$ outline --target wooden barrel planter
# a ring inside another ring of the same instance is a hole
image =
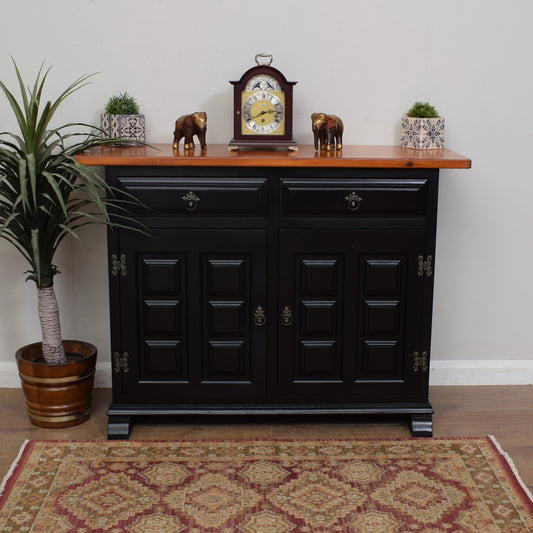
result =
[[[41,343],[36,343],[20,348],[16,353],[16,358],[22,385],[26,400],[30,421],[37,426],[51,428],[60,428],[74,426],[87,420],[90,416],[92,395],[97,353],[96,347],[88,343],[78,341],[64,340],[63,344],[67,355],[67,363],[59,365],[46,364],[42,356]]]

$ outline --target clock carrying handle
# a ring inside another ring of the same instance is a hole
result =
[[[266,66],[270,66],[273,60],[273,58],[272,54],[262,53],[258,53],[260,54],[256,54],[255,59],[256,64],[259,66],[266,65]]]

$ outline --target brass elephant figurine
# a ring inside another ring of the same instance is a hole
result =
[[[178,118],[175,124],[173,148],[178,148],[179,143],[182,138],[185,138],[184,145],[184,149],[192,149],[196,146],[193,141],[193,136],[196,135],[203,151],[207,148],[206,142],[207,114],[204,112],[196,112],[191,114],[182,116]]]
[[[312,128],[314,136],[314,144],[315,150],[318,150],[318,143],[320,140],[320,149],[328,151],[335,149],[340,150],[342,149],[342,139],[344,127],[341,119],[334,115],[328,115],[324,113],[314,113],[311,115],[312,123]]]

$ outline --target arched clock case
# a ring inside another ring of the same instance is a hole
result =
[[[242,147],[265,148],[286,148],[292,150],[297,150],[297,144],[293,139],[293,86],[298,82],[289,82],[281,72],[268,64],[260,64],[258,56],[272,57],[266,54],[259,54],[256,58],[257,66],[250,69],[237,81],[230,82],[234,88],[234,107],[233,111],[234,127],[234,136],[227,147],[231,150]]]

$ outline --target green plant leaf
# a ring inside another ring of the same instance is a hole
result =
[[[29,180],[32,194],[32,198],[34,206],[38,205],[37,204],[37,181],[36,164],[35,157],[33,153],[29,153],[26,157],[26,162],[27,162],[26,166],[29,177]]]
[[[27,187],[27,159],[20,159],[18,162],[19,167],[18,171],[20,188],[20,196],[23,207],[25,214],[29,208],[28,194]]]
[[[37,281],[38,287],[43,285],[41,278],[41,267],[39,241],[39,228],[35,228],[31,230],[32,266],[35,267],[33,271]]]
[[[55,194],[55,196],[62,208],[65,219],[68,219],[69,214],[68,213],[64,198],[63,199],[63,194],[54,174],[50,174],[49,172],[43,171],[42,175],[47,179],[48,183]],[[52,196],[46,194],[45,198],[52,200]]]
[[[7,88],[1,80],[0,83],[0,87],[4,92],[8,100],[12,110],[14,113],[17,121],[22,132],[26,130],[26,122],[24,116],[24,114],[21,109],[17,101],[10,91]],[[25,92],[22,93],[25,95]]]

